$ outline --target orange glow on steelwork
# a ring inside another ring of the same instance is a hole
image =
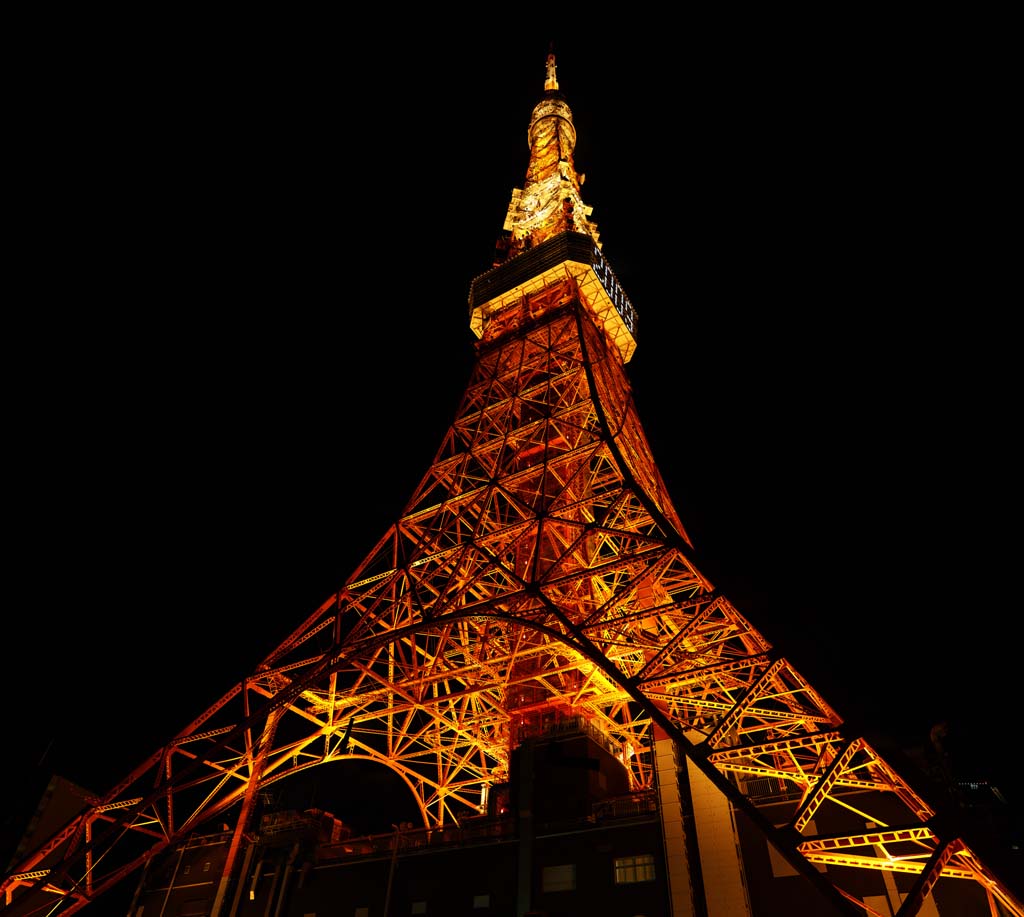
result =
[[[635,347],[634,314],[604,263],[572,160],[576,128],[558,90],[553,58],[548,61],[546,93],[530,117],[528,179],[509,205],[505,256],[481,279],[470,310],[477,358],[453,421],[403,512],[344,583],[238,684],[3,880],[6,901],[22,890],[67,898],[59,913],[73,914],[137,867],[238,805],[243,814],[233,836],[228,868],[236,857],[259,791],[307,769],[343,759],[370,759],[398,774],[416,800],[424,828],[454,825],[479,810],[491,787],[508,781],[513,748],[545,718],[580,718],[623,762],[633,791],[653,788],[655,727],[663,732],[731,803],[754,822],[810,883],[837,902],[853,900],[842,884],[850,871],[877,870],[922,876],[922,901],[932,881],[971,880],[990,890],[1012,916],[1024,917],[1024,908],[983,869],[969,849],[934,824],[934,812],[863,738],[845,736],[841,719],[806,680],[695,566],[688,536],[662,480],[636,410],[625,366]],[[849,813],[884,826],[876,831],[814,837],[814,817],[826,811]],[[785,830],[778,830],[762,811],[761,785],[769,784],[793,803]],[[526,277],[515,272],[536,251],[552,253],[553,263]],[[814,864],[842,867],[823,876]]]

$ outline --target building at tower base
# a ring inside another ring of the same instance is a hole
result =
[[[263,811],[242,855],[224,913],[234,917],[395,917],[420,914],[447,917],[637,917],[684,917],[699,913],[711,917],[830,917],[835,911],[809,894],[804,880],[765,839],[762,832],[697,771],[668,755],[671,766],[659,770],[657,789],[629,793],[627,773],[608,743],[581,719],[564,718],[533,726],[515,750],[508,785],[494,787],[486,811],[457,825],[429,829],[402,822],[388,832],[355,837],[343,819],[319,809]],[[129,917],[204,917],[212,912],[217,880],[226,859],[231,832],[198,834],[149,865],[137,886]],[[866,870],[853,879],[859,900],[883,917],[895,916],[914,875]],[[942,885],[919,911],[926,917],[953,917],[991,912],[982,889],[967,881]],[[786,823],[798,801],[779,784],[746,787],[780,825]],[[693,911],[689,890],[677,886],[691,880],[691,871],[700,874],[707,899],[707,912]],[[685,840],[683,869],[673,862],[673,829]],[[849,832],[848,824],[817,825],[818,832]],[[856,821],[857,793],[849,794],[849,821]]]

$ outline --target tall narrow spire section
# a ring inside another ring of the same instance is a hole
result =
[[[473,280],[470,295],[470,325],[476,336],[488,343],[537,319],[541,315],[576,297],[586,304],[589,313],[626,364],[636,348],[636,312],[603,255],[597,227],[589,218],[592,209],[584,204],[579,190],[584,177],[576,172],[573,155],[577,136],[570,109],[558,87],[554,51],[547,55],[544,97],[533,109],[528,132],[530,155],[523,189],[514,189],[491,269]]]
[[[580,191],[584,177],[576,172],[573,156],[576,142],[576,133],[571,111],[560,91],[556,73],[555,56],[553,52],[547,55],[544,95],[532,112],[528,132],[530,155],[523,189],[514,189],[503,228],[504,234],[499,242],[495,265],[538,245],[563,232],[570,231],[589,235],[600,246],[597,227],[589,218],[593,209],[584,204]]]
[[[546,71],[545,91],[559,90],[556,73],[556,64],[555,55],[552,50],[547,56]]]

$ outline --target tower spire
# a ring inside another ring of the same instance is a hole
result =
[[[571,110],[560,90],[556,70],[556,61],[552,43],[547,55],[543,98],[533,108],[528,129],[529,159],[523,188],[514,190],[496,249],[495,266],[564,232],[586,233],[600,247],[597,225],[590,220],[592,209],[583,202],[580,190],[585,176],[576,172],[574,160],[576,133]]]
[[[876,907],[911,917],[939,911],[934,902],[947,885],[967,887],[971,913],[1024,917],[1024,910],[924,798],[855,733],[791,664],[699,569],[646,437],[624,367],[632,354],[635,316],[604,258],[591,225],[556,205],[582,206],[572,155],[576,129],[558,89],[547,88],[530,121],[527,181],[508,211],[518,251],[471,283],[470,311],[480,342],[463,397],[430,465],[399,516],[345,580],[245,677],[124,778],[16,863],[0,884],[3,917],[76,914],[131,873],[145,869],[162,909],[177,859],[148,871],[156,856],[184,850],[194,835],[217,852],[204,883],[185,882],[191,905],[214,917],[256,911],[238,907],[246,891],[255,907],[311,913],[316,897],[338,906],[331,880],[376,882],[376,867],[326,870],[316,882],[284,886],[301,846],[278,863],[270,891],[257,882],[264,864],[251,837],[262,792],[313,768],[356,760],[388,768],[406,784],[428,839],[465,824],[468,838],[516,838],[516,844],[493,844],[516,858],[517,890],[501,879],[493,893],[516,898],[517,913],[530,912],[541,884],[534,846],[567,822],[541,822],[530,762],[541,740],[553,749],[558,735],[579,734],[602,757],[593,775],[588,752],[569,778],[592,812],[573,821],[588,841],[605,844],[604,811],[629,817],[630,835],[649,815],[660,820],[646,836],[659,855],[627,856],[630,885],[660,879],[673,914],[827,913],[845,917]],[[752,910],[743,871],[748,848],[762,865],[766,909]],[[520,786],[517,818],[487,811],[492,790]],[[346,867],[374,846],[327,845]],[[791,874],[774,883],[773,851]],[[757,849],[742,846],[748,827],[758,832]],[[397,828],[390,853],[392,870],[401,847]],[[808,908],[781,905],[816,894]],[[474,833],[476,817],[487,816],[486,833]]]
[[[554,51],[554,43],[551,42],[546,62],[546,78],[544,87],[546,91],[557,91],[559,87],[556,74],[556,59]]]
[[[636,313],[603,256],[597,226],[589,219],[592,209],[583,202],[580,189],[585,176],[576,172],[573,156],[577,137],[571,111],[558,86],[553,45],[546,58],[545,93],[532,112],[528,130],[529,159],[523,189],[514,188],[491,270],[472,281],[470,298],[471,328],[477,336],[489,341],[538,317],[561,302],[558,294],[545,303],[536,293],[564,284],[565,295],[578,298],[626,363],[630,360],[636,345]]]

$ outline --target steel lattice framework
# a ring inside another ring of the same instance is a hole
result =
[[[591,224],[551,222],[539,245],[478,278],[474,317],[481,337],[471,378],[433,462],[400,516],[337,593],[307,618],[245,678],[5,878],[3,904],[12,914],[75,913],[148,861],[212,819],[235,821],[234,837],[214,911],[223,903],[259,791],[323,763],[350,758],[374,759],[401,776],[418,803],[425,826],[447,825],[482,810],[489,787],[507,781],[511,750],[542,717],[580,716],[618,752],[635,790],[654,785],[654,730],[662,731],[765,834],[838,914],[871,913],[844,885],[844,877],[865,869],[916,876],[900,914],[915,915],[937,882],[969,881],[980,886],[989,914],[1024,916],[1024,909],[959,837],[944,834],[933,810],[862,737],[848,735],[838,714],[695,567],[689,540],[660,476],[635,408],[625,368],[633,339],[614,316],[629,315],[610,288]],[[787,826],[775,827],[746,788],[766,778],[790,789],[798,800]],[[842,836],[814,834],[814,819],[828,809],[851,810],[878,828]],[[531,128],[531,166],[565,136]],[[589,265],[573,255],[575,242],[592,250]],[[532,257],[538,269],[508,271]],[[572,162],[564,151],[551,168]]]

